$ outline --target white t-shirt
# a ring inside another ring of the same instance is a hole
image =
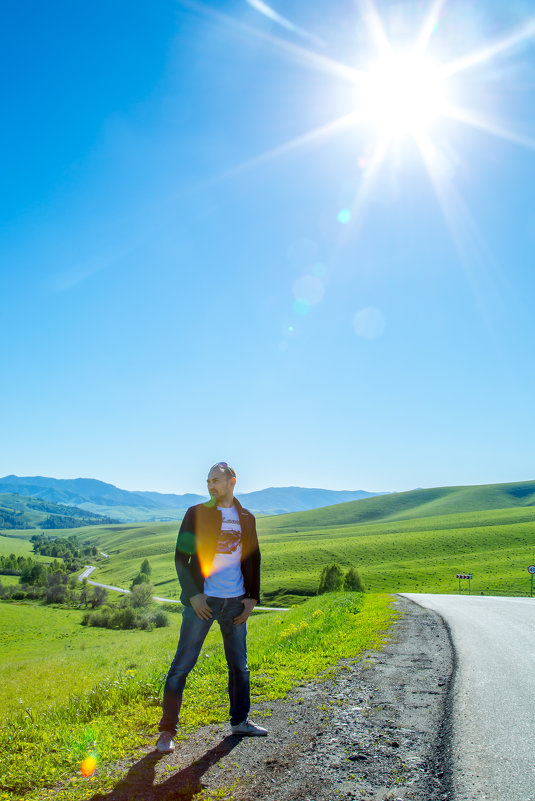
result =
[[[221,598],[237,597],[245,593],[241,563],[242,546],[241,539],[241,527],[237,510],[235,504],[231,508],[217,507],[222,515],[221,530],[214,558],[210,575],[204,579],[204,593],[209,596]]]

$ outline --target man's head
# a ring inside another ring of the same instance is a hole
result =
[[[212,499],[216,504],[225,506],[232,505],[234,488],[236,481],[236,474],[233,468],[229,466],[226,462],[219,462],[210,469],[207,480],[208,491]]]

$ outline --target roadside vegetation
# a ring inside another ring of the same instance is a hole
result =
[[[34,699],[34,682],[16,679],[20,701],[14,712],[13,702],[0,730],[0,748],[4,756],[0,768],[0,801],[15,801],[30,797],[35,801],[52,798],[47,788],[54,786],[53,797],[59,801],[79,801],[110,790],[116,781],[112,765],[125,756],[135,754],[156,732],[160,712],[161,690],[170,659],[176,646],[177,631],[137,632],[92,630],[105,639],[105,653],[122,662],[95,682],[66,693],[74,666],[71,659],[65,660],[62,666],[55,659],[55,669],[49,680],[51,684],[63,682],[63,694],[46,708],[42,695],[39,704]],[[357,658],[363,650],[380,646],[395,615],[388,596],[348,593],[330,593],[312,599],[284,614],[254,616],[250,619],[249,662],[253,677],[253,708],[260,703],[285,696],[293,686],[329,673],[341,658]],[[214,626],[207,638],[202,657],[190,676],[182,715],[183,735],[202,724],[224,722],[228,715],[226,667],[219,633]],[[80,776],[80,763],[89,754],[96,754],[98,767],[93,779],[88,781]],[[71,620],[80,631],[78,612],[32,607],[44,612],[76,616]],[[126,656],[131,636],[135,637],[139,651],[133,668],[131,652]],[[78,673],[86,654],[77,650]],[[88,676],[93,660],[87,659]]]
[[[82,545],[75,534],[62,537],[31,533],[29,539],[32,555],[14,552],[0,553],[0,598],[7,600],[41,600],[47,603],[56,603],[77,607],[89,604],[93,607],[100,605],[105,598],[100,587],[89,588],[86,582],[81,588],[77,580],[77,575],[85,564],[85,560],[94,559],[98,556],[98,547],[86,541]],[[15,537],[1,538],[0,545],[11,546],[16,542]],[[18,587],[12,582],[4,583],[3,576],[18,576]]]

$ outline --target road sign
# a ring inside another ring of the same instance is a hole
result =
[[[459,581],[459,593],[461,593],[461,580],[464,579],[468,580],[468,582],[469,596],[471,593],[471,584],[472,574],[470,573],[466,573],[464,574],[456,574],[456,577]]]
[[[533,597],[533,579],[535,572],[535,565],[531,565],[528,567],[528,571],[530,574],[530,578],[531,586],[530,597],[534,598]]]

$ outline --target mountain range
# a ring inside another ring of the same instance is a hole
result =
[[[49,502],[77,508],[93,514],[100,515],[122,522],[168,521],[181,519],[189,506],[206,501],[209,496],[191,493],[179,494],[123,490],[111,484],[90,478],[60,479],[40,476],[26,477],[8,475],[0,479],[0,493],[15,493]],[[272,487],[263,490],[235,495],[239,501],[254,513],[271,515],[303,511],[383,494],[360,490],[350,491],[344,490],[340,491],[315,488],[287,487]]]

